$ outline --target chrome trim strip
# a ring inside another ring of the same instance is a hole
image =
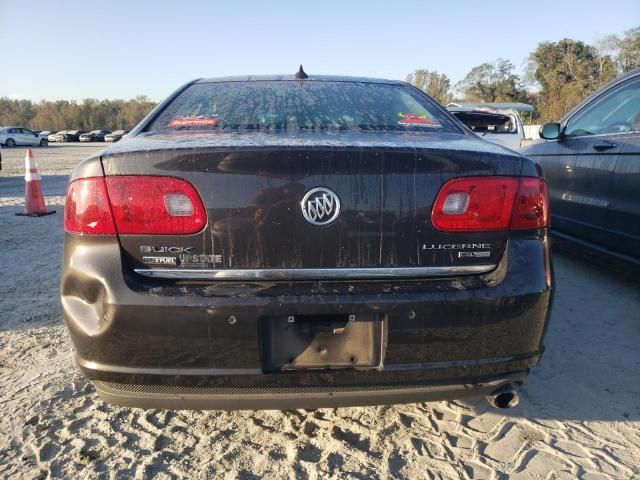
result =
[[[133,270],[140,275],[155,278],[173,279],[214,280],[318,280],[333,279],[337,280],[370,279],[422,278],[486,273],[496,268],[496,264],[486,265],[435,267],[402,267],[380,268],[313,268],[291,269],[182,269],[166,268],[156,269],[138,268]]]

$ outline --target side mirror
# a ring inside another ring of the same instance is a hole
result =
[[[540,137],[544,139],[550,140],[559,139],[561,132],[561,127],[559,123],[545,123],[540,129],[539,133]]]

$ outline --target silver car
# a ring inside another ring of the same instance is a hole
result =
[[[517,150],[521,147],[521,142],[525,139],[524,128],[520,117],[518,111],[512,108],[504,108],[507,104],[485,103],[487,104],[457,104],[451,103],[446,106],[448,110],[468,127],[478,135],[491,142],[496,143],[512,150]]]
[[[19,127],[6,127],[1,129],[0,130],[0,144],[1,144],[7,147],[12,147],[20,145],[27,146],[40,146],[45,147],[48,145],[48,141],[46,137],[25,128]]]

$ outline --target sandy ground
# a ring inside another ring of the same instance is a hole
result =
[[[62,242],[62,199],[69,168],[98,147],[53,147],[35,150],[44,177],[45,193],[57,214],[36,219],[16,216],[24,187],[14,175],[21,173],[24,149],[3,150],[3,168],[0,175],[0,477],[5,478],[424,478],[482,478],[640,479],[640,286],[602,267],[556,252],[557,294],[544,357],[522,393],[521,405],[509,411],[490,410],[483,400],[379,407],[288,411],[236,412],[179,412],[119,408],[103,403],[75,367],[57,296]]]

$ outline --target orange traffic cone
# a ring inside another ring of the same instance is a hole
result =
[[[38,172],[36,163],[31,149],[28,149],[25,159],[25,202],[24,213],[18,213],[15,215],[24,216],[42,216],[56,213],[54,211],[47,211],[41,187],[41,178]]]

